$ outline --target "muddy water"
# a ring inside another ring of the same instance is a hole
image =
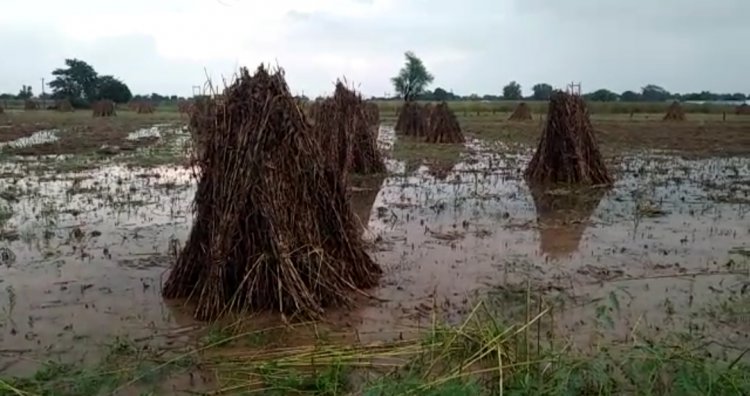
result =
[[[690,161],[656,154],[622,158],[616,166],[617,184],[610,190],[532,192],[520,176],[529,153],[505,153],[474,140],[458,162],[435,168],[428,162],[407,171],[405,163],[389,160],[390,177],[363,182],[354,192],[354,209],[363,218],[374,254],[386,270],[380,286],[370,291],[375,298],[352,312],[331,314],[338,325],[356,327],[361,338],[385,339],[417,325],[428,325],[434,312],[459,321],[477,293],[494,293],[529,287],[551,299],[558,298],[566,303],[556,325],[584,342],[593,334],[587,318],[614,293],[620,301],[614,333],[626,332],[633,326],[662,326],[676,315],[741,285],[745,276],[735,274],[743,257],[729,255],[730,249],[749,245],[750,215],[746,204],[716,198],[717,186],[731,185],[734,198],[741,198],[750,182],[750,160],[735,158]],[[3,226],[0,260],[0,370],[10,374],[26,374],[46,358],[94,360],[112,338],[119,335],[138,340],[154,340],[166,348],[184,341],[184,330],[196,325],[182,311],[168,307],[160,296],[160,283],[171,261],[170,252],[187,237],[191,223],[190,203],[195,189],[188,170],[166,167],[143,171],[112,167],[76,174],[42,174],[21,179],[9,164],[2,174],[13,175],[0,180],[3,204],[12,207],[12,216]],[[392,130],[381,132],[381,144],[392,144]]]
[[[0,190],[14,192],[13,216],[3,227],[10,239],[0,242],[14,256],[0,265],[0,362],[12,373],[22,373],[33,368],[41,357],[71,359],[86,356],[96,359],[94,353],[118,335],[134,339],[171,334],[171,330],[180,326],[162,302],[160,295],[160,279],[170,262],[170,240],[184,240],[189,226],[189,203],[193,195],[188,171],[164,168],[142,172],[116,167],[108,167],[91,172],[71,174],[52,174],[0,181]]]

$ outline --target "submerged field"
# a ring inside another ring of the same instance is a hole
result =
[[[179,302],[165,302],[159,293],[164,275],[190,230],[195,183],[186,161],[191,140],[178,113],[139,115],[123,112],[113,119],[92,119],[89,113],[9,112],[0,118],[0,394],[166,394],[198,392],[289,394],[586,394],[747,394],[750,390],[746,352],[750,346],[750,117],[690,113],[684,123],[662,123],[660,114],[596,114],[592,116],[603,153],[617,183],[610,189],[531,191],[521,176],[544,122],[538,114],[528,123],[508,122],[504,112],[456,112],[468,139],[465,145],[429,145],[393,136],[394,114],[384,107],[379,142],[388,156],[388,173],[375,177],[353,177],[352,202],[373,255],[386,271],[379,285],[352,310],[331,310],[322,323],[287,324],[265,314],[212,324],[197,323]]]

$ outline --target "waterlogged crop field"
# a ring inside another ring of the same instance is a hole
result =
[[[140,115],[124,112],[111,119],[94,119],[81,112],[62,114],[41,111],[0,114],[0,394],[183,394],[211,392],[230,394],[477,394],[503,391],[515,394],[623,394],[640,389],[653,394],[743,394],[750,392],[745,353],[750,343],[750,118],[688,114],[688,122],[664,123],[658,115],[593,115],[603,154],[617,181],[612,188],[530,190],[521,176],[542,128],[539,114],[528,123],[506,122],[507,113],[457,113],[468,139],[464,145],[429,145],[394,136],[392,114],[384,113],[378,142],[388,157],[388,173],[375,177],[352,177],[352,202],[373,255],[386,271],[380,283],[352,309],[332,310],[318,323],[287,323],[275,316],[238,317],[211,324],[195,322],[180,301],[164,301],[160,292],[163,277],[190,231],[195,180],[187,162],[191,139],[178,113]]]

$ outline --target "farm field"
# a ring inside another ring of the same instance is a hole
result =
[[[512,107],[454,107],[467,141],[462,144],[427,144],[395,134],[396,108],[381,102],[378,145],[386,157],[387,173],[374,176],[351,176],[350,194],[370,253],[384,270],[379,285],[358,296],[354,309],[332,309],[316,322],[287,322],[275,315],[236,316],[210,324],[195,321],[189,308],[163,299],[161,290],[166,274],[191,231],[196,183],[188,158],[193,146],[185,115],[161,109],[152,115],[120,111],[115,118],[92,118],[89,111],[64,112],[7,110],[0,119],[0,394],[189,394],[195,392],[234,394],[397,394],[472,395],[504,389],[513,394],[622,394],[638,383],[659,394],[741,394],[750,392],[747,364],[750,319],[750,116],[688,111],[686,122],[662,122],[663,112],[592,111],[592,121],[603,157],[615,181],[614,186],[535,191],[522,178],[545,123],[538,107],[532,106],[533,121],[507,122]]]

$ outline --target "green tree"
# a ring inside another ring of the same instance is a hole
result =
[[[53,98],[70,100],[73,105],[77,107],[82,107],[88,105],[91,101],[95,100],[98,94],[98,76],[94,68],[84,61],[76,59],[66,59],[65,62],[66,67],[55,69],[52,73],[55,79],[49,83],[53,93]]]
[[[600,89],[584,96],[588,99],[593,101],[604,102],[612,102],[618,100],[619,96],[615,93],[606,89]]]
[[[132,99],[132,94],[128,86],[118,79],[117,79],[112,76],[107,75],[103,76],[100,76],[97,83],[98,91],[97,99],[108,99],[118,103],[126,103]]]
[[[534,100],[549,100],[550,97],[553,91],[553,87],[551,85],[544,83],[539,83],[532,87],[533,92],[532,96]]]
[[[621,101],[626,102],[636,102],[641,100],[641,95],[633,91],[624,91],[620,96]]]
[[[655,102],[668,100],[671,96],[671,94],[663,88],[659,86],[653,84],[649,84],[642,88],[642,100],[647,101],[651,101]]]
[[[522,99],[522,92],[520,84],[515,81],[511,81],[510,83],[503,88],[503,98],[506,100],[517,100]]]
[[[412,100],[418,95],[424,92],[426,88],[435,78],[428,72],[422,61],[412,51],[407,51],[405,54],[406,61],[404,66],[400,69],[399,74],[391,79],[395,90],[404,100]]]
[[[453,95],[442,88],[438,87],[433,92],[433,96],[434,100],[439,101],[444,101],[451,100]]]
[[[33,97],[32,89],[31,86],[22,85],[21,89],[16,97],[19,99],[28,99],[32,97]]]

